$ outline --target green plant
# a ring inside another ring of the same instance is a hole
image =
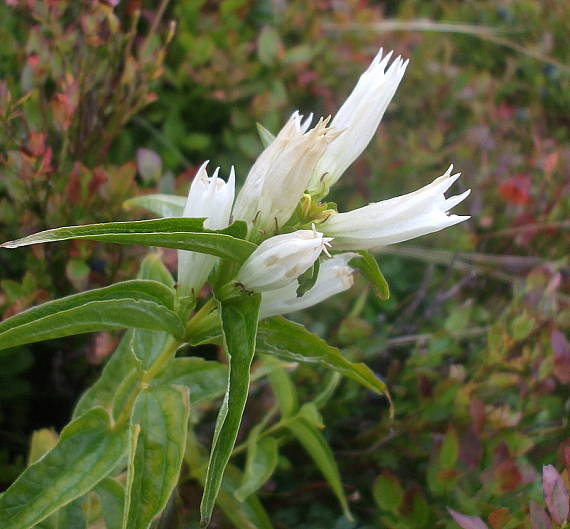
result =
[[[231,518],[245,513],[235,513],[235,499],[256,513],[255,527],[272,525],[253,495],[276,468],[279,436],[284,430],[298,440],[314,460],[337,497],[347,519],[351,517],[335,459],[321,432],[320,408],[339,382],[336,375],[318,396],[301,406],[282,362],[318,363],[380,395],[388,395],[385,384],[364,365],[347,360],[340,352],[301,326],[278,315],[311,306],[351,287],[353,270],[358,268],[382,298],[388,298],[387,284],[375,260],[368,251],[445,228],[469,218],[448,214],[468,193],[446,199],[444,194],[459,176],[446,173],[418,191],[341,214],[333,204],[322,201],[331,187],[371,140],[407,66],[399,57],[393,61],[380,50],[328,127],[329,119],[319,120],[313,128],[296,111],[276,137],[262,130],[266,147],[251,169],[235,202],[233,169],[227,182],[218,177],[218,168],[210,178],[203,163],[195,177],[187,198],[160,194],[131,199],[130,206],[143,206],[166,218],[129,222],[113,222],[51,229],[1,245],[6,249],[70,239],[173,248],[178,250],[178,285],[155,253],[143,260],[138,278],[48,302],[15,315],[0,324],[0,347],[5,350],[29,343],[94,331],[128,329],[99,379],[81,398],[55,446],[30,465],[0,497],[0,516],[5,529],[27,528],[44,521],[81,519],[93,492],[98,496],[106,526],[133,529],[146,529],[168,504],[186,458],[192,477],[202,483],[201,525],[209,525],[216,500]],[[277,397],[279,409],[271,410],[251,432],[245,445],[235,446],[249,390],[254,353],[261,355],[261,372],[268,375]],[[204,455],[189,426],[191,403],[211,399],[224,392],[208,457]],[[176,356],[183,347],[222,342],[228,365]],[[245,450],[247,454],[244,476],[237,484],[226,470],[231,457]],[[205,300],[199,295],[207,280],[213,290]],[[269,423],[279,413],[279,421]]]

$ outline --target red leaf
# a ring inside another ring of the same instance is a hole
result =
[[[521,484],[522,478],[520,470],[518,466],[514,460],[510,459],[501,462],[496,468],[494,474],[498,486],[502,492],[511,491],[517,488]]]
[[[560,474],[552,465],[545,465],[543,468],[543,486],[545,502],[548,509],[555,523],[560,525],[567,521],[570,507],[568,491]]]
[[[525,205],[531,203],[531,197],[530,193],[531,181],[530,177],[525,175],[518,175],[509,179],[499,186],[499,195],[507,202],[518,205]]]
[[[489,515],[488,519],[489,523],[493,529],[501,529],[506,526],[508,522],[512,519],[508,509],[504,508],[497,508],[492,511]]]
[[[532,500],[530,502],[530,513],[531,529],[552,529],[552,523],[550,519],[542,507],[538,504]]]
[[[479,517],[471,516],[467,516],[459,513],[449,508],[447,509],[457,524],[463,529],[488,529],[488,527],[483,520]]]

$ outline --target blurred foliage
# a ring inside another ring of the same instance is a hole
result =
[[[342,349],[351,360],[365,360],[390,386],[397,415],[390,421],[386,405],[349,382],[342,382],[321,412],[327,427],[322,432],[333,447],[356,523],[345,520],[316,467],[295,443],[283,447],[275,475],[265,484],[260,497],[277,528],[458,528],[446,507],[467,516],[479,516],[491,529],[532,527],[541,527],[543,499],[542,465],[567,468],[570,355],[569,238],[570,188],[570,50],[567,45],[570,4],[554,0],[403,0],[390,2],[359,0],[195,0],[190,2],[10,0],[1,6],[0,95],[0,231],[3,241],[46,227],[127,218],[121,202],[141,191],[185,192],[196,165],[209,158],[226,173],[232,163],[241,182],[261,148],[256,122],[275,132],[293,110],[333,115],[380,44],[412,59],[407,74],[371,146],[335,187],[332,198],[344,210],[416,189],[444,171],[451,160],[464,174],[463,185],[474,189],[466,207],[473,218],[468,223],[414,242],[386,249],[379,257],[392,294],[389,301],[380,301],[361,286],[298,318]],[[77,396],[116,343],[113,335],[36,345],[16,352],[0,366],[0,481],[6,486],[21,469],[32,429],[63,425]],[[138,250],[86,243],[63,244],[0,254],[0,305],[4,317],[48,298],[132,276]],[[248,409],[243,436],[272,407],[274,400],[271,388],[258,384]],[[322,389],[324,374],[301,366],[291,373],[302,402]],[[195,521],[196,484],[190,481],[180,490],[186,517]],[[213,429],[214,407],[201,409],[200,439],[206,441]],[[220,516],[216,527],[233,527]],[[568,469],[560,475],[568,487]]]

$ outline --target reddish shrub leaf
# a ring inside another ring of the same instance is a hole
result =
[[[564,334],[557,329],[553,329],[551,333],[551,346],[554,353],[554,359],[555,369],[553,374],[558,378],[561,383],[570,383],[570,346]]]
[[[519,468],[515,461],[511,459],[504,460],[496,468],[494,474],[497,484],[497,485],[502,492],[511,491],[517,488],[521,484],[522,476]]]
[[[545,502],[553,520],[557,524],[561,525],[567,520],[569,512],[569,496],[568,491],[559,472],[551,465],[545,465],[543,468],[543,486]]]
[[[532,500],[530,502],[530,513],[531,529],[552,529],[552,523],[542,506],[541,506]]]
[[[512,519],[511,515],[508,509],[504,508],[497,508],[492,511],[489,515],[488,519],[489,523],[493,529],[501,529],[506,526],[508,522]]]
[[[530,192],[531,184],[531,180],[529,176],[525,175],[516,175],[505,182],[499,185],[499,194],[503,200],[509,203],[517,205],[525,205],[531,203],[531,196]]]
[[[479,517],[463,515],[449,508],[447,509],[457,524],[463,529],[488,529],[488,527],[484,521]]]

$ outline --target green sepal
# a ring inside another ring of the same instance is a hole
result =
[[[299,285],[296,291],[297,297],[300,297],[312,288],[315,284],[317,280],[320,267],[320,261],[321,260],[317,259],[312,266],[297,278]]]
[[[390,295],[389,286],[380,268],[376,259],[367,251],[357,251],[359,257],[353,258],[350,262],[351,266],[360,270],[369,283],[370,283],[379,299],[384,300],[389,299]]]

